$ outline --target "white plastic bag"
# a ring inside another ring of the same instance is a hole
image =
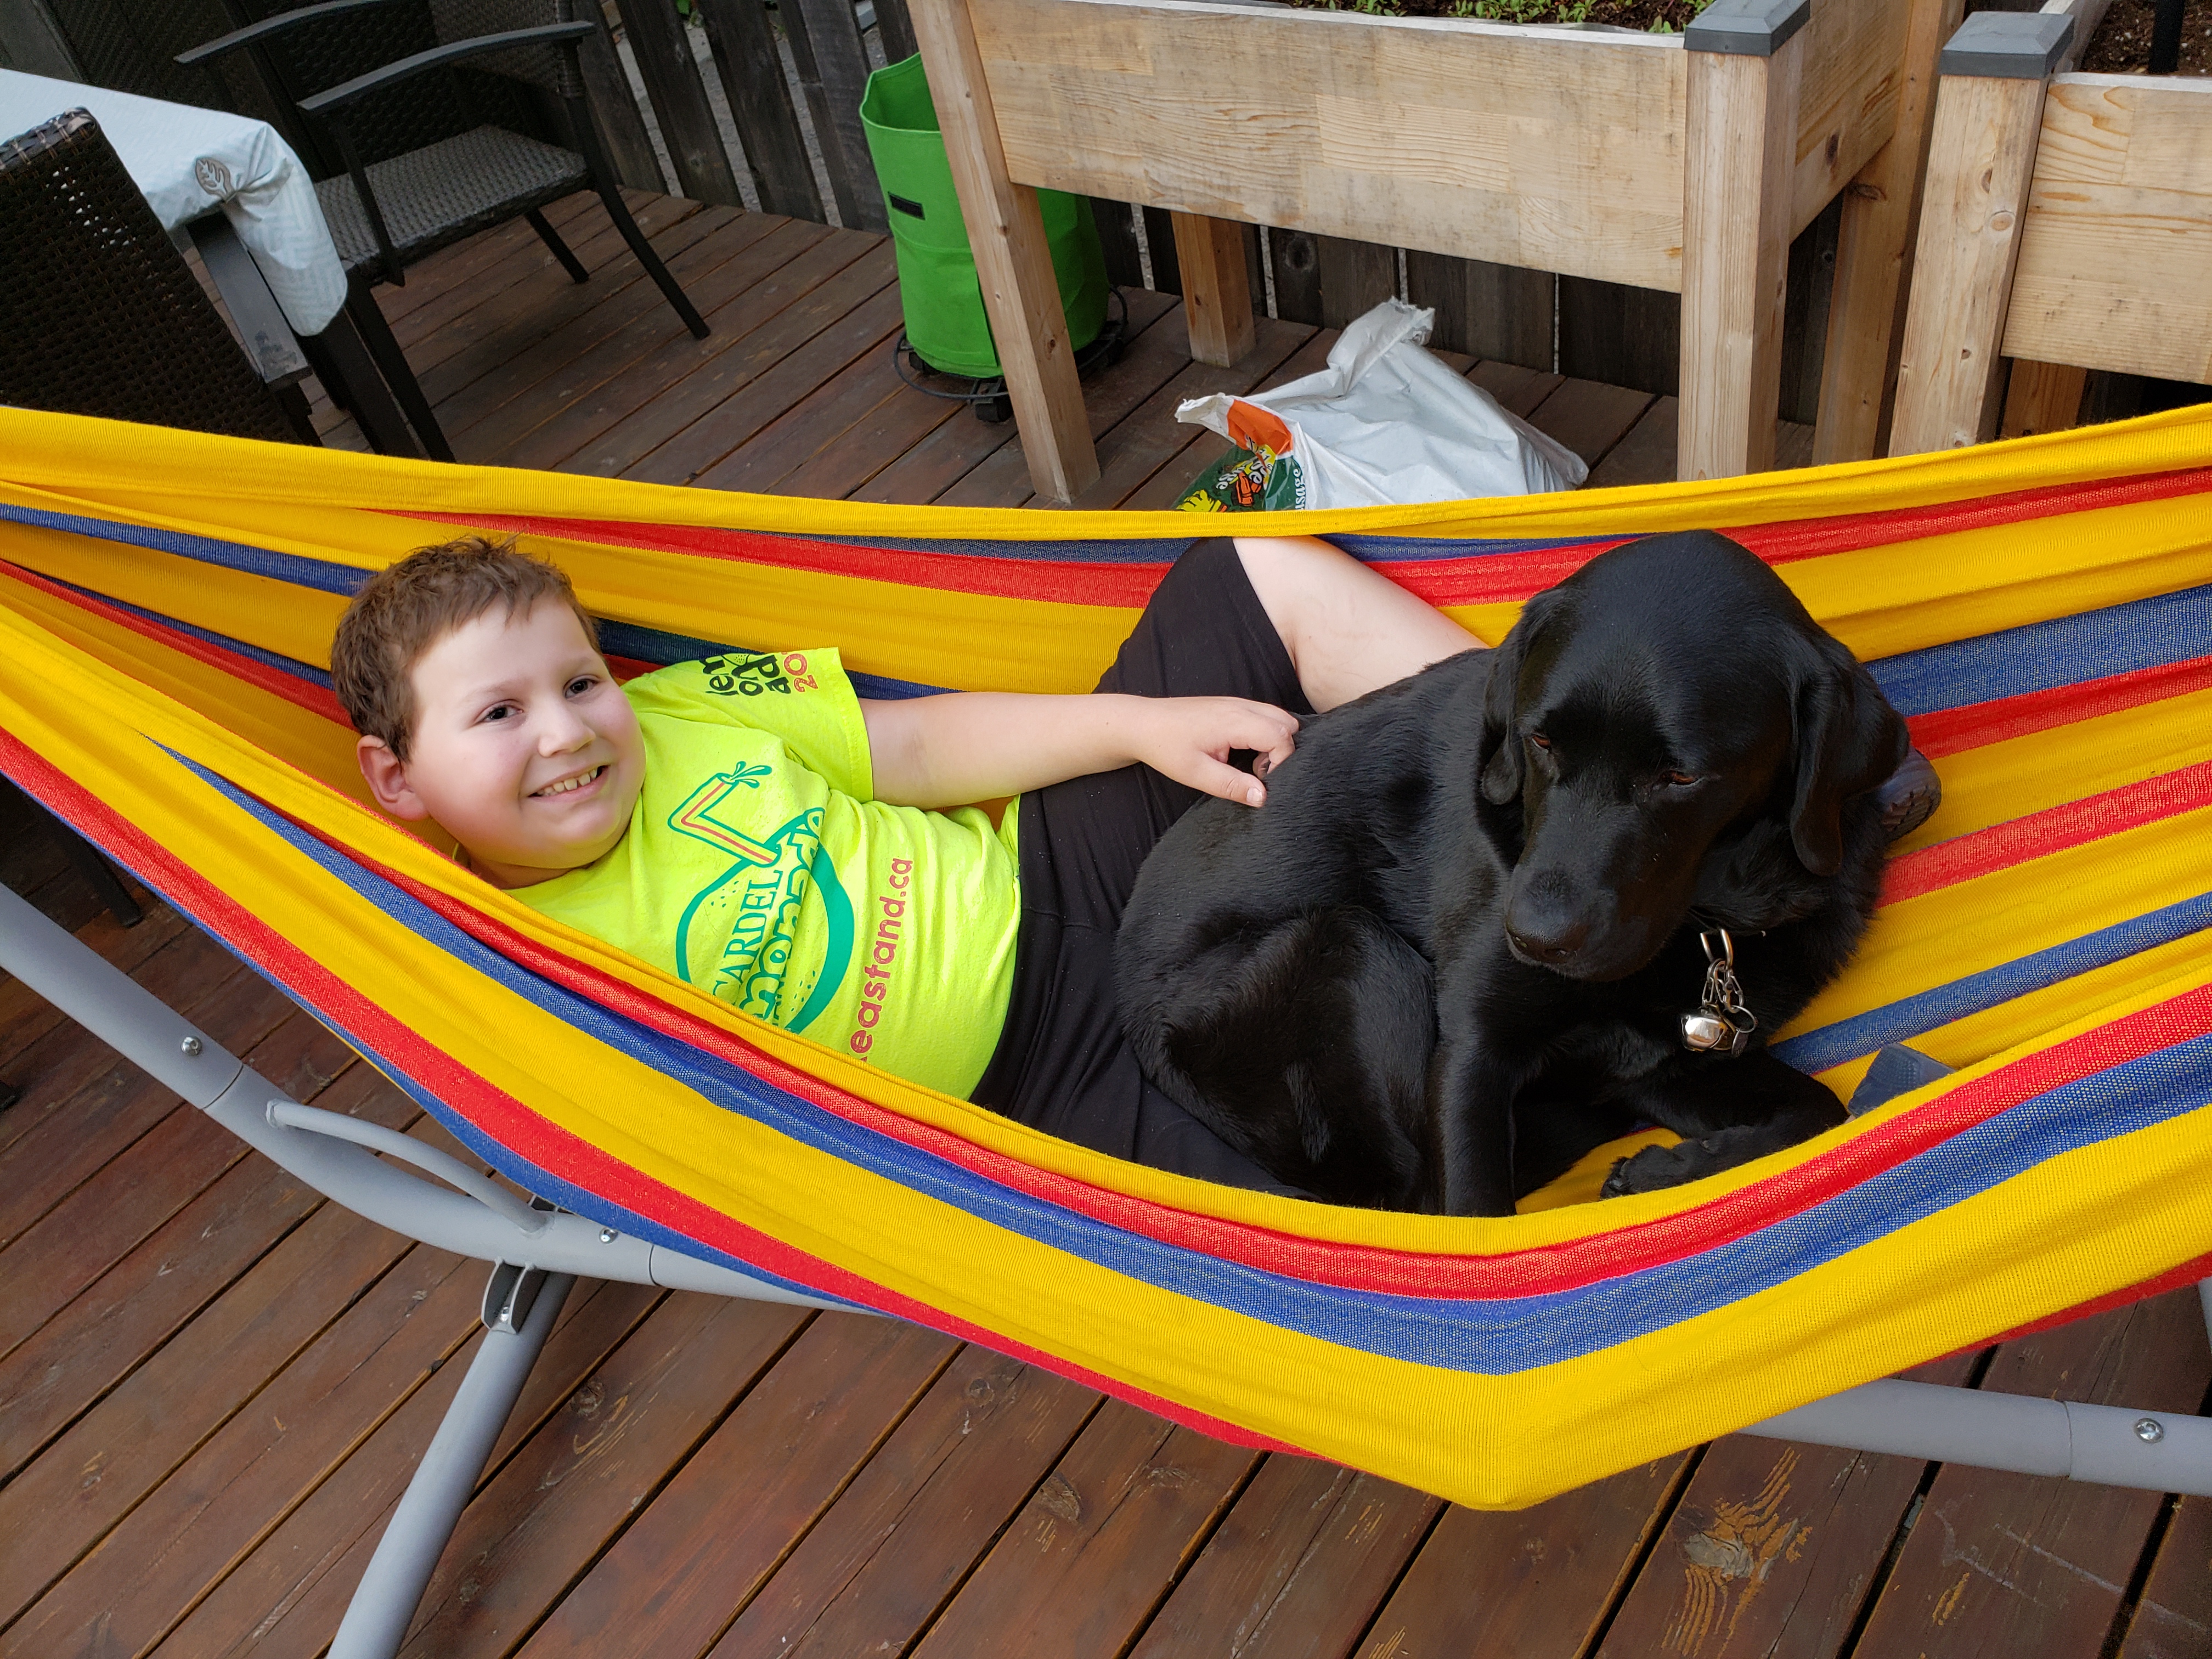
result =
[[[1181,505],[1197,511],[1406,504],[1567,489],[1582,484],[1589,468],[1576,454],[1503,409],[1493,398],[1423,349],[1435,313],[1395,300],[1382,302],[1345,328],[1322,371],[1247,398],[1221,394],[1185,401],[1176,420],[1213,429],[1249,453],[1212,471]]]

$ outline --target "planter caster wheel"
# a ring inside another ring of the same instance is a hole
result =
[[[976,403],[973,405],[977,420],[990,424],[1000,424],[1012,420],[1013,412],[1011,398],[1002,395]]]

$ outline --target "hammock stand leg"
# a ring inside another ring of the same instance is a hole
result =
[[[626,1235],[578,1215],[537,1207],[460,1160],[427,1143],[362,1120],[299,1103],[20,896],[0,887],[0,971],[3,969],[284,1170],[368,1220],[439,1249],[492,1263],[507,1263],[559,1273],[842,1311],[866,1310]],[[403,1164],[437,1177],[424,1181]]]
[[[1759,1437],[2161,1492],[2212,1497],[2212,1419],[2179,1413],[2142,1411],[1888,1378],[1867,1383],[1741,1430]]]
[[[485,1336],[387,1527],[329,1649],[329,1659],[393,1659],[425,1591],[574,1279],[502,1263],[495,1267],[484,1300]]]

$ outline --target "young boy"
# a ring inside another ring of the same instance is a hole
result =
[[[1264,771],[1291,753],[1300,716],[1328,709],[1481,642],[1388,580],[1314,539],[1200,541],[1173,567],[1095,692],[1086,697],[956,693],[893,702],[857,699],[834,648],[708,658],[615,684],[564,574],[509,546],[470,538],[419,551],[370,580],[341,620],[331,662],[337,695],[359,731],[358,761],[376,800],[397,818],[441,825],[471,869],[528,902],[756,1015],[1054,1134],[1124,1158],[1231,1184],[1288,1191],[1145,1081],[1121,1034],[1111,976],[1113,937],[1144,859],[1169,826],[1206,793],[1261,807]],[[997,828],[969,803],[1017,796]]]

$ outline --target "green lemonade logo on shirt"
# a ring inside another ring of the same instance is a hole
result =
[[[714,775],[699,785],[666,819],[670,829],[731,854],[736,861],[690,899],[677,923],[675,956],[679,976],[695,984],[688,942],[696,921],[707,938],[726,941],[705,988],[746,1012],[774,1022],[790,967],[793,938],[810,886],[820,893],[828,937],[820,973],[799,1011],[786,1024],[788,1030],[802,1033],[831,1001],[850,967],[854,927],[853,907],[820,841],[823,809],[805,809],[762,839],[756,839],[717,814],[738,788],[754,790],[774,772],[771,766],[741,763],[732,771]]]

